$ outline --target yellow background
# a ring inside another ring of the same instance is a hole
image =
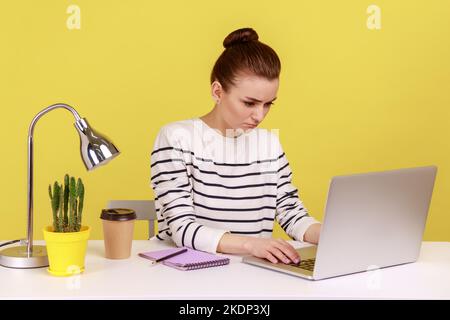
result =
[[[59,102],[70,104],[96,129],[110,137],[123,153],[108,165],[91,172],[85,171],[79,153],[79,140],[72,115],[64,109],[53,111],[38,121],[35,132],[35,239],[43,239],[41,228],[51,223],[51,208],[46,187],[55,180],[62,181],[65,172],[84,179],[86,189],[84,223],[92,227],[92,239],[103,238],[99,215],[109,199],[153,199],[150,183],[150,154],[158,129],[166,123],[206,114],[214,106],[210,94],[209,77],[213,64],[223,49],[222,41],[229,32],[242,27],[252,27],[258,32],[261,40],[274,48],[282,60],[282,69],[278,99],[261,126],[269,129],[278,128],[283,145],[294,172],[293,179],[310,214],[321,220],[330,179],[334,175],[375,171],[435,164],[439,169],[424,240],[450,241],[450,43],[450,1],[293,1],[254,0],[200,1],[27,1],[3,1],[0,7],[0,38],[1,174],[1,200],[0,239],[14,239],[26,236],[27,196],[27,132],[32,118],[47,105]],[[81,30],[69,30],[66,26],[67,8],[72,3],[81,8]],[[368,15],[366,9],[372,3],[381,8],[381,30],[369,30],[366,25]],[[135,232],[135,239],[146,238],[145,224],[139,223]],[[284,236],[277,227],[275,236]]]

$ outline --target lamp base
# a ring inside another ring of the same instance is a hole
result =
[[[49,266],[48,260],[47,251],[45,246],[37,245],[32,245],[32,251],[31,255],[28,255],[27,250],[27,245],[17,246],[8,248],[0,251],[0,265],[11,268],[36,268],[45,267]]]

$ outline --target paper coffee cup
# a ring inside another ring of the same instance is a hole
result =
[[[103,228],[105,252],[105,257],[109,259],[126,259],[130,257],[134,230],[134,222],[136,219],[136,214],[134,210],[123,208],[112,208],[108,209],[103,209],[100,217],[103,223]]]

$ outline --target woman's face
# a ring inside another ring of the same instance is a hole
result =
[[[235,129],[241,129],[245,131],[253,129],[261,123],[269,111],[272,103],[276,98],[279,85],[279,79],[275,79],[271,80],[253,75],[243,75],[236,78],[235,85],[230,87],[226,93],[218,81],[212,83],[212,93],[217,102],[217,106],[219,114],[225,122],[227,128]]]

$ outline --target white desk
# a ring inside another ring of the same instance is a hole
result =
[[[418,262],[389,268],[318,281],[312,281],[241,263],[241,257],[228,255],[231,259],[230,265],[191,271],[181,271],[162,265],[150,266],[149,261],[137,256],[138,252],[155,250],[166,247],[157,240],[133,241],[132,256],[126,260],[108,260],[103,257],[104,251],[102,240],[90,240],[86,260],[86,271],[81,275],[65,278],[55,277],[48,274],[45,268],[35,269],[12,269],[0,267],[0,299],[168,299],[172,300],[185,299],[233,299],[237,300],[246,299],[250,300],[267,299],[344,299],[450,299],[450,242],[424,242]],[[38,245],[44,241],[36,241]]]

